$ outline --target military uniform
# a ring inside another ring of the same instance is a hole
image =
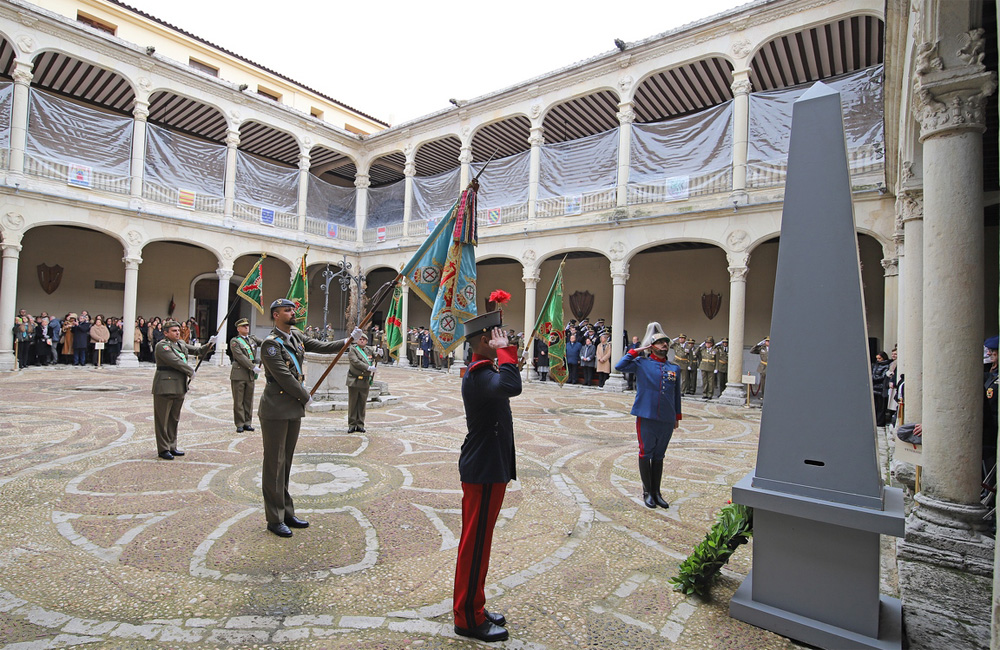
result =
[[[718,365],[718,349],[714,344],[714,339],[709,339],[699,347],[697,352],[698,368],[701,372],[703,388],[703,397],[706,399],[712,399],[715,387],[715,381]]]
[[[348,357],[349,365],[346,383],[349,395],[348,422],[348,432],[365,431],[365,415],[370,386],[373,380],[373,373],[369,368],[375,365],[374,351],[371,347],[352,344],[348,349]]]
[[[728,381],[728,339],[723,339],[721,343],[717,346],[717,359],[716,392],[720,395],[724,391]]]
[[[679,384],[681,394],[694,394],[694,387],[689,385],[694,376],[693,370],[690,374],[687,369],[694,366],[694,359],[689,348],[686,340],[683,342],[676,340],[670,346],[674,353],[674,358],[673,363],[678,366],[681,380]],[[683,335],[678,337],[679,340]]]
[[[229,347],[233,360],[230,375],[233,403],[234,421],[237,433],[254,430],[251,424],[252,420],[252,408],[255,385],[255,381],[258,376],[255,366],[259,361],[259,348],[261,341],[253,335],[242,336],[238,335],[230,340]],[[237,327],[250,324],[244,318],[237,322]]]
[[[763,399],[766,380],[766,372],[768,363],[769,337],[766,338],[751,348],[751,354],[755,354],[759,355],[760,359],[757,370],[760,380],[760,385],[759,392],[761,399]]]
[[[265,338],[260,347],[261,362],[265,372],[266,383],[258,411],[262,431],[263,447],[262,489],[268,525],[279,525],[294,517],[294,505],[288,490],[289,475],[294,452],[306,403],[310,400],[310,395],[304,384],[304,356],[306,351],[328,354],[338,353],[345,346],[346,340],[324,342],[306,338],[294,326],[288,335],[276,328]]]
[[[154,427],[158,454],[165,459],[169,456],[183,454],[175,454],[177,447],[177,430],[181,411],[188,386],[188,382],[195,372],[188,363],[188,356],[193,353],[200,356],[208,352],[211,346],[193,346],[179,340],[174,342],[164,338],[154,346],[154,358],[156,365],[151,392],[153,396],[154,418]]]

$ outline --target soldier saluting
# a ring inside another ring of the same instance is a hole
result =
[[[304,357],[306,351],[331,354],[341,351],[351,339],[323,342],[305,337],[292,326],[296,324],[295,303],[287,299],[277,299],[270,305],[274,328],[261,344],[261,362],[265,372],[266,382],[258,412],[262,430],[263,448],[262,489],[267,526],[267,530],[281,537],[292,537],[290,528],[308,528],[308,522],[295,516],[293,502],[288,490],[289,477],[292,460],[306,406],[312,397],[304,385]],[[356,327],[351,336],[359,341],[364,333]]]
[[[689,387],[694,372],[689,372],[693,362],[691,353],[686,343],[688,338],[681,332],[677,338],[670,342],[670,347],[674,352],[674,358],[673,363],[679,367],[681,375],[680,392],[682,394],[694,393],[693,387]]]
[[[156,366],[152,387],[154,414],[154,425],[158,456],[164,460],[172,460],[176,456],[182,456],[186,453],[177,448],[177,429],[181,411],[190,380],[194,375],[194,371],[188,363],[188,356],[192,353],[202,357],[211,350],[215,341],[213,335],[206,346],[192,346],[180,340],[180,323],[175,320],[168,320],[163,326],[164,339],[157,343],[154,348],[154,358]]]
[[[235,323],[238,335],[231,340],[229,346],[233,362],[230,374],[231,385],[234,405],[234,420],[237,433],[255,430],[251,424],[252,418],[252,407],[255,385],[255,381],[259,374],[258,361],[258,354],[261,341],[249,333],[249,322],[245,317]]]

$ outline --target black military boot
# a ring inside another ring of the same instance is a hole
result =
[[[649,459],[641,457],[639,457],[638,461],[640,477],[643,485],[643,500],[645,505],[649,508],[655,508],[656,504],[650,489],[650,484],[651,474]]]
[[[652,500],[656,506],[663,508],[669,508],[669,503],[661,496],[660,485],[662,476],[663,464],[663,459],[656,460],[651,458],[650,465],[650,489]]]

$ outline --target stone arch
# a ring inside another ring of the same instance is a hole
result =
[[[405,173],[406,156],[401,147],[381,154],[372,160],[368,167],[368,176],[373,187],[389,185],[404,179]]]
[[[610,130],[619,126],[617,114],[621,98],[618,88],[598,86],[576,96],[561,99],[544,109],[542,121],[546,143],[556,143],[574,140]]]
[[[136,99],[139,94],[136,83],[122,73],[80,56],[79,52],[71,52],[55,47],[49,47],[33,53],[32,87],[48,90],[120,113],[131,114]]]
[[[733,98],[732,88],[734,64],[727,55],[718,54],[713,56],[704,56],[685,63],[652,70],[637,82],[627,95],[632,102],[637,122],[653,122],[702,110],[725,102]]]
[[[299,164],[299,159],[302,149],[298,138],[288,130],[277,128],[271,124],[252,118],[248,118],[239,122],[240,143],[239,150],[265,158],[286,165],[297,168]]]
[[[416,145],[414,160],[415,176],[435,176],[458,168],[461,164],[459,158],[461,151],[461,138],[456,134],[451,134],[421,142]]]
[[[225,112],[219,105],[189,96],[172,88],[165,87],[152,89],[149,95],[149,112],[148,121],[159,126],[215,142],[224,144],[229,128]]]
[[[504,158],[530,149],[529,137],[531,126],[531,120],[529,116],[523,113],[516,113],[478,125],[470,134],[469,141],[474,162],[485,162],[495,153],[498,158]]]

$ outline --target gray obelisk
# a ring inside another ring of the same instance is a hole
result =
[[[878,468],[875,420],[859,259],[839,93],[818,82],[795,101],[772,317],[767,396],[763,410],[756,470],[733,487],[733,501],[754,507],[753,569],[730,603],[730,613],[733,617],[819,647],[901,648],[901,610],[899,600],[879,595],[879,534],[904,535],[902,491],[884,486]]]

